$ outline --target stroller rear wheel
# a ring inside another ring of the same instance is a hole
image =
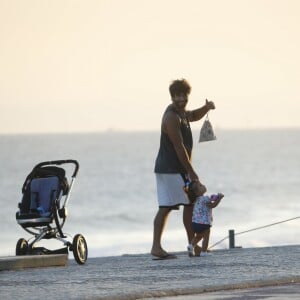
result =
[[[88,250],[86,241],[83,235],[79,234],[75,235],[71,249],[73,252],[74,257],[77,263],[79,264],[83,264],[86,262],[88,254]]]
[[[16,248],[16,256],[26,255],[28,250],[28,243],[24,238],[20,238],[17,243]]]

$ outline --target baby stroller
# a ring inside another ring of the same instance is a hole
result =
[[[87,244],[85,238],[80,234],[75,235],[72,242],[67,241],[62,229],[67,216],[67,204],[69,200],[71,191],[79,168],[79,163],[75,160],[58,160],[56,161],[50,161],[42,162],[36,165],[26,179],[23,185],[22,192],[23,196],[21,202],[18,206],[19,210],[16,214],[16,219],[18,223],[26,231],[34,236],[33,242],[29,242],[23,238],[19,239],[16,246],[16,255],[53,254],[68,254],[68,249],[73,252],[74,258],[78,264],[83,264],[86,262],[88,253]],[[49,250],[43,247],[35,247],[35,244],[43,239],[55,239],[64,243],[64,247],[57,250]],[[57,166],[64,164],[74,164],[74,169],[70,186],[66,177],[66,172],[64,168]]]

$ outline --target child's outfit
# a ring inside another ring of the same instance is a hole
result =
[[[192,226],[195,233],[200,233],[204,231],[205,231],[211,227],[213,219],[212,214],[212,208],[207,207],[207,204],[218,199],[219,195],[215,195],[208,196],[202,195],[204,196],[198,196],[194,204],[192,219]],[[190,243],[187,248],[188,251],[190,256],[194,256],[194,246]]]
[[[218,195],[204,196],[205,195],[197,197],[196,201],[194,205],[192,219],[192,223],[194,231],[199,233],[211,227],[213,219],[212,214],[212,209],[207,206],[207,204],[218,199]]]

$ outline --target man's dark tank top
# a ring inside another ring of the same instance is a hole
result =
[[[172,143],[167,134],[162,131],[161,128],[160,146],[158,154],[155,162],[155,166],[154,173],[186,173],[186,171],[183,167],[178,158],[174,147]],[[181,125],[180,126],[181,133],[183,138],[183,143],[188,154],[189,158],[191,158],[192,149],[193,145],[193,141],[192,134],[189,122],[186,116],[180,116],[172,107],[168,107],[165,113],[170,110],[174,112],[179,116]]]

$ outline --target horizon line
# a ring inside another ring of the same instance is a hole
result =
[[[21,132],[15,131],[17,132],[0,132],[0,136],[25,135],[62,135],[71,134],[69,135],[78,134],[93,134],[116,133],[153,133],[160,132],[160,129],[133,129],[111,128],[106,128],[108,129],[98,130],[66,131],[43,131],[35,132],[31,131]],[[271,127],[229,127],[223,128],[216,126],[214,131],[266,131],[289,130],[300,130],[300,126],[293,126]],[[192,132],[201,130],[198,128],[196,129],[192,129]]]

